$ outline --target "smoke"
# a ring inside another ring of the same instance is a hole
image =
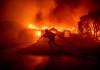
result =
[[[29,24],[32,23],[37,26],[39,27],[48,25],[49,26],[57,26],[64,27],[62,26],[71,27],[77,27],[77,23],[80,19],[80,17],[88,13],[89,10],[93,10],[99,8],[100,6],[99,7],[100,3],[99,0],[3,0],[2,3],[1,8],[2,6],[2,20],[6,20],[18,22],[21,26],[25,27]]]

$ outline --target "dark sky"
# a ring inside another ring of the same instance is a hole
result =
[[[20,25],[25,27],[26,26],[30,23],[33,23],[35,25],[40,26],[41,23],[41,26],[49,25],[54,26],[63,25],[61,26],[65,25],[69,27],[77,26],[77,22],[78,22],[80,17],[83,15],[87,14],[88,11],[96,9],[100,7],[100,3],[99,0],[2,0],[0,3],[1,9],[1,18],[0,20],[5,21],[5,20],[10,21],[14,21],[19,23]]]

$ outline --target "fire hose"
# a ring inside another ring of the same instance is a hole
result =
[[[73,46],[78,47],[78,46],[67,40],[63,37],[57,34],[56,35],[64,40],[65,40],[65,42],[69,43]]]
[[[78,47],[76,48],[83,49],[81,48],[75,44],[67,40],[63,37],[57,34],[55,34],[66,42],[72,45],[73,46]],[[91,56],[81,55],[83,54],[79,55],[81,54],[76,54],[80,56],[89,58],[93,59],[95,58]],[[38,42],[42,37],[37,40]],[[85,52],[84,50],[83,52]]]

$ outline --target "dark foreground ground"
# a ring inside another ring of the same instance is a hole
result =
[[[100,49],[97,47],[100,45],[95,46],[95,48],[93,47],[87,47],[89,48],[83,47],[85,48],[81,47],[78,47],[70,45],[70,44],[60,40],[60,41],[56,42],[59,43],[62,47],[64,49],[60,50],[58,47],[54,46],[54,49],[52,53],[50,50],[50,48],[47,43],[47,40],[40,40],[39,42],[35,43],[34,44],[30,43],[21,44],[12,48],[7,49],[0,52],[0,70],[100,70],[99,64],[100,66],[100,59],[99,61],[100,55],[99,57]]]

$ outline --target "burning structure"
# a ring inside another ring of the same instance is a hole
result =
[[[52,32],[58,34],[60,34],[65,37],[70,37],[70,34],[69,36],[70,32],[75,32],[76,29],[74,27],[70,28],[57,27],[53,28],[55,27],[44,26],[40,28],[33,25],[34,24],[29,24],[27,28],[30,30],[33,30],[33,35],[37,36],[37,39],[43,35],[44,34],[44,30],[47,29],[48,29]]]
[[[4,70],[8,69],[9,70],[86,70],[90,70],[94,69],[95,70],[99,68],[100,68],[100,18],[100,1],[98,0],[0,0],[0,14],[1,12],[0,19],[0,55],[0,68]],[[44,38],[43,38],[37,42],[38,39],[45,33],[44,29],[47,29],[54,33],[58,33],[57,34],[55,38],[56,41],[54,42],[54,36],[52,43],[53,43],[57,42],[57,44],[61,45],[62,49],[61,51],[54,45],[53,44],[54,54],[52,54],[49,50],[51,46],[51,44],[48,45],[48,39]]]
[[[96,9],[100,9],[100,5],[98,0],[24,0],[26,1],[22,0],[3,0],[0,5],[1,7],[1,16],[0,23],[4,25],[2,25],[0,26],[2,34],[2,40],[6,41],[5,37],[6,35],[8,39],[7,41],[11,39],[12,40],[18,39],[18,34],[22,31],[27,29],[32,30],[34,30],[35,34],[32,35],[36,35],[33,37],[40,37],[43,32],[44,29],[49,29],[54,28],[58,30],[56,31],[63,32],[68,30],[72,33],[78,34],[79,33],[83,36],[85,37],[87,34],[93,37],[98,40],[100,40],[100,30],[98,26],[100,25],[98,25],[99,19],[98,21],[99,15],[98,16],[95,14],[96,12],[92,13],[94,12],[88,13],[88,12],[92,10],[94,11]],[[9,30],[9,25],[8,27],[4,27],[9,23],[1,23],[4,21],[13,21],[13,23],[10,23],[10,26],[14,26],[10,29]],[[28,38],[30,38],[29,35],[33,33],[32,31],[28,32],[27,37]],[[94,28],[96,25],[97,29],[94,29]],[[94,25],[94,23],[98,23],[98,24]],[[84,18],[85,16],[83,15],[86,15],[86,18]],[[14,30],[13,33],[11,30]],[[16,28],[15,30],[12,28]],[[99,13],[99,12],[96,13],[100,14]],[[86,23],[90,22],[89,23],[89,24]],[[15,31],[16,33],[16,34],[14,33]],[[11,38],[14,37],[14,39]],[[91,16],[89,15],[92,14]],[[97,16],[98,18],[95,17]],[[92,18],[92,21],[90,21],[91,20]],[[81,16],[81,20],[80,18]],[[41,31],[42,29],[42,33]],[[5,34],[4,32],[5,30]],[[9,35],[9,37],[7,36]],[[88,20],[89,18],[89,21]],[[79,31],[78,30],[79,28]],[[7,34],[8,32],[8,35]]]

